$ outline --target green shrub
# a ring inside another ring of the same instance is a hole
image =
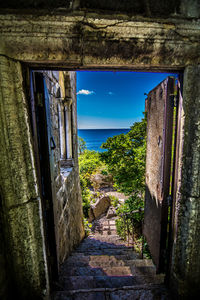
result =
[[[94,197],[92,194],[89,189],[92,185],[91,179],[91,175],[94,174],[104,167],[105,165],[101,160],[98,152],[92,151],[85,149],[79,156],[79,172],[81,191],[82,193],[83,211],[85,218],[88,218],[88,211],[92,203],[96,202],[95,201]]]
[[[116,196],[112,195],[109,196],[111,200],[111,205],[116,208],[118,207],[120,203],[118,198]]]
[[[144,216],[144,212],[141,210],[144,206],[144,200],[139,195],[135,193],[135,194],[131,196],[122,204],[118,207],[117,212],[118,218],[116,221],[117,232],[119,236],[125,239],[127,238],[128,234],[133,238],[135,243],[140,237],[141,239],[142,233],[142,224]],[[133,212],[136,211],[139,210],[139,212]]]
[[[89,223],[86,218],[83,219],[84,223],[85,235],[88,236],[89,235],[91,230],[92,224]]]
[[[87,149],[86,144],[86,143],[83,138],[79,137],[78,138],[78,153],[80,154],[85,153],[83,152]]]

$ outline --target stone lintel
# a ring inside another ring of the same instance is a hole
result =
[[[16,15],[0,15],[0,31],[1,35],[0,44],[0,54],[6,55],[13,58],[35,65],[40,64],[53,67],[63,67],[68,66],[72,68],[89,68],[99,66],[107,68],[111,67],[144,68],[182,68],[186,65],[200,62],[199,53],[200,22],[197,20],[189,21],[186,19],[170,18],[172,19],[155,19],[123,16],[119,16],[85,13],[85,16],[75,15]]]

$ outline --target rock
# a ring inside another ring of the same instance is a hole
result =
[[[108,209],[111,204],[111,202],[110,197],[106,196],[101,197],[95,204],[94,204],[92,208],[93,210],[93,212],[95,219],[97,218],[104,213],[106,213]]]
[[[109,208],[106,216],[108,219],[113,217],[116,216],[116,209],[112,206],[110,207]]]
[[[105,175],[98,173],[97,174],[93,174],[91,177],[91,181],[94,188],[95,189],[99,189],[107,187],[112,187],[113,183],[113,181],[112,176],[108,174],[109,175]]]

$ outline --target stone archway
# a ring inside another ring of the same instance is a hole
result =
[[[197,220],[199,213],[199,143],[200,131],[199,126],[200,112],[199,98],[200,94],[199,79],[200,74],[199,37],[200,32],[198,19],[190,20],[183,16],[179,18],[173,16],[163,19],[154,18],[132,17],[125,15],[104,15],[100,13],[87,13],[83,10],[72,13],[40,14],[24,14],[10,13],[0,15],[0,24],[1,36],[0,40],[1,118],[1,154],[0,158],[1,174],[1,193],[3,201],[3,209],[9,234],[7,237],[12,257],[14,262],[12,266],[17,274],[18,278],[14,276],[14,280],[20,286],[21,290],[31,288],[38,297],[48,293],[48,273],[46,265],[46,259],[45,240],[42,228],[41,215],[41,206],[34,161],[33,150],[31,140],[29,116],[27,106],[27,95],[24,89],[23,67],[43,69],[116,69],[147,70],[184,70],[183,103],[181,111],[179,156],[177,162],[178,167],[173,230],[174,242],[172,256],[171,287],[180,294],[187,295],[191,285],[195,293],[199,288],[199,274],[200,266],[198,228],[199,224]],[[22,244],[22,239],[26,241],[26,247],[18,248]],[[24,260],[20,260],[23,253]]]

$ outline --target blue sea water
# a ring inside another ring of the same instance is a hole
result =
[[[78,129],[78,136],[84,139],[88,150],[94,150],[100,152],[106,151],[105,150],[100,148],[101,144],[104,142],[106,142],[107,138],[110,137],[124,133],[126,134],[130,129]]]

